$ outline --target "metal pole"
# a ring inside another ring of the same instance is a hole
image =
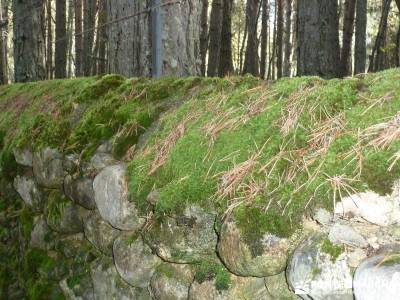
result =
[[[151,21],[152,26],[151,30],[152,38],[152,77],[156,78],[160,78],[162,75],[162,22],[161,9],[160,5],[162,0],[152,0]]]

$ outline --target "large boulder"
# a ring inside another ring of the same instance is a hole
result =
[[[370,257],[360,264],[355,273],[353,282],[354,294],[356,300],[373,300],[377,299],[382,300],[386,300],[399,299],[400,293],[400,253],[388,253],[386,254],[382,254]]]
[[[33,177],[26,175],[21,175],[23,176],[17,175],[14,180],[14,187],[24,202],[35,211],[42,211],[44,204],[44,196],[37,183]]]
[[[326,300],[353,300],[352,287],[352,279],[351,270],[348,264],[348,259],[342,245],[334,245],[325,234],[317,233],[304,242],[293,254],[286,269],[288,282],[292,290],[303,299]]]
[[[236,224],[235,220],[231,218],[222,225],[218,245],[218,252],[220,257],[228,269],[233,273],[240,276],[245,276],[264,277],[278,274],[284,271],[289,256],[304,237],[306,230],[299,230],[293,234],[290,238],[282,238],[272,234],[265,234],[257,240],[250,243],[240,228]]]
[[[112,256],[112,250],[114,241],[120,233],[120,231],[116,229],[103,220],[97,212],[91,212],[88,217],[84,221],[84,230],[85,236],[88,240],[90,242],[100,251],[105,255]]]
[[[139,235],[130,236],[126,235],[122,235],[114,241],[113,252],[115,265],[118,272],[123,279],[130,285],[135,287],[144,288],[148,286],[153,275],[157,267],[161,262],[160,258],[153,254],[150,248],[147,246]]]
[[[201,281],[195,280],[192,284],[189,291],[189,300],[210,300],[208,299],[219,300],[244,299],[263,300],[286,299],[284,298],[273,298],[268,291],[263,278],[247,277],[239,277],[229,273],[229,278],[228,285],[221,285],[218,281],[221,279],[215,278],[208,279]]]
[[[340,202],[336,204],[335,213],[340,216],[345,216],[358,217],[373,224],[381,226],[386,226],[398,223],[400,222],[400,203],[395,196],[395,191],[392,196],[381,196],[373,192],[367,192],[363,193],[360,193],[345,197]]]
[[[176,264],[164,263],[158,267],[156,272],[151,279],[150,286],[151,291],[153,296],[156,300],[187,300],[188,298],[189,289],[194,277],[193,271],[189,265],[181,264]]]
[[[25,149],[13,149],[13,153],[15,158],[15,161],[22,166],[31,167],[33,166],[33,156],[32,151],[27,148],[23,148]]]
[[[33,170],[35,177],[39,184],[45,187],[50,188],[60,188],[63,182],[65,173],[63,169],[63,155],[56,150],[48,147],[33,153]]]
[[[68,198],[72,200],[76,203],[87,209],[92,210],[96,208],[96,204],[94,198],[93,179],[87,177],[75,178],[71,175],[67,175],[64,180],[64,192]]]
[[[145,219],[138,217],[138,211],[133,203],[129,201],[128,192],[128,184],[126,176],[126,167],[123,163],[117,165],[109,166],[104,169],[95,177],[93,185],[96,205],[102,218],[111,224],[115,228],[123,230],[138,230],[143,224]]]
[[[217,242],[217,237],[214,226],[216,216],[212,213],[209,213],[197,206],[189,206],[179,215],[165,217],[162,221],[153,225],[150,229],[143,234],[146,241],[157,254],[164,260],[175,263],[191,263],[204,260],[209,260],[215,258],[215,249]]]
[[[109,299],[118,300],[129,300],[133,299],[138,300],[151,300],[151,297],[147,289],[134,288],[123,281],[118,274],[111,260],[102,260],[100,261],[96,261],[92,264],[91,269],[91,275],[93,283],[94,297],[95,300],[111,300]]]

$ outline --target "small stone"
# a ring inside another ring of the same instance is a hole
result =
[[[43,207],[44,203],[44,196],[37,183],[33,177],[26,175],[17,175],[14,180],[14,187],[24,202],[35,211],[41,211]]]
[[[364,248],[368,246],[368,242],[357,232],[350,226],[336,223],[336,224],[331,227],[329,234],[329,238],[332,243],[337,244],[343,244],[354,247],[363,248]]]
[[[30,243],[30,247],[39,249],[43,250],[47,250],[50,248],[50,244],[52,240],[52,233],[45,220],[43,217],[39,217],[36,221],[33,229],[31,233]]]
[[[358,248],[357,248],[353,251],[349,253],[348,254],[348,262],[349,266],[353,268],[357,268],[362,261],[367,257],[367,255],[366,251]]]
[[[148,195],[146,199],[148,203],[154,206],[156,205],[159,199],[159,192],[156,190],[151,191]]]
[[[117,161],[115,160],[111,154],[107,153],[99,152],[101,153],[95,153],[90,160],[89,167],[89,169],[93,169],[95,172],[99,172],[105,168],[112,165],[115,165]]]
[[[321,208],[317,210],[313,218],[315,221],[322,225],[328,225],[332,222],[333,218],[332,214],[326,210]]]
[[[25,148],[23,149],[13,149],[13,152],[16,162],[22,166],[31,167],[33,166],[33,155],[31,151],[29,149]]]
[[[74,179],[71,175],[67,175],[64,180],[64,192],[66,196],[77,204],[87,209],[92,210],[96,208],[96,204],[94,199],[93,180],[87,177]]]
[[[377,299],[384,300],[388,300],[399,299],[400,291],[400,253],[389,253],[374,256],[369,258],[359,265],[354,276],[354,284],[353,282],[355,299],[360,300],[373,300]]]
[[[373,224],[381,226],[388,226],[400,222],[400,207],[398,201],[391,197],[385,196],[381,196],[373,192],[367,192],[352,195],[348,197],[343,198],[342,201],[336,204],[335,214],[342,215],[346,215],[359,217]]]
[[[63,157],[61,153],[57,150],[53,149],[47,147],[33,154],[33,171],[36,179],[39,184],[45,187],[50,188],[60,188],[63,182],[65,174],[63,168]]]
[[[129,284],[132,286],[140,288],[144,288],[148,286],[153,275],[157,267],[161,262],[160,258],[153,254],[149,246],[145,244],[140,236],[130,237],[126,235],[117,238],[114,242],[113,248],[114,260],[116,268],[121,277]]]

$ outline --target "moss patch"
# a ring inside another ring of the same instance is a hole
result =
[[[328,239],[324,239],[323,244],[322,242],[321,248],[322,252],[329,255],[331,259],[332,262],[335,263],[337,259],[344,251],[344,247],[340,245],[335,245]]]
[[[227,290],[231,284],[230,274],[223,265],[204,261],[195,265],[195,280],[200,283],[211,280],[215,280],[215,286],[218,291]]]

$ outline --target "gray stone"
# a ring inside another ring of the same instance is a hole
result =
[[[278,274],[284,271],[290,254],[306,235],[301,229],[295,233],[289,238],[280,238],[272,234],[266,234],[263,236],[252,245],[248,244],[245,237],[241,231],[236,225],[234,220],[231,219],[224,223],[221,229],[218,245],[218,253],[227,268],[233,273],[240,276],[245,276],[264,277]]]
[[[94,262],[91,267],[91,275],[93,283],[94,297],[95,300],[133,300],[131,299],[140,300],[151,300],[151,297],[147,289],[143,289],[131,287],[121,279],[116,270],[111,260],[100,260]]]
[[[117,162],[113,157],[112,155],[108,153],[104,153],[100,152],[101,153],[95,153],[90,160],[89,169],[91,169],[96,172],[99,172],[105,168],[112,165],[115,165]]]
[[[59,285],[66,299],[71,300],[94,300],[94,293],[92,280],[89,274],[84,276],[81,275],[80,278],[79,282],[74,282],[73,286],[68,285],[67,280],[68,279],[62,279],[64,280],[60,281]]]
[[[52,233],[44,218],[42,216],[38,217],[31,233],[30,242],[30,247],[39,249],[44,250],[48,250],[50,247],[52,238]]]
[[[69,154],[64,157],[63,164],[63,168],[66,172],[71,174],[76,172],[78,170],[79,164],[79,155],[75,154]]]
[[[84,232],[87,239],[100,251],[104,254],[108,256],[112,256],[112,250],[114,241],[120,233],[120,231],[116,229],[103,220],[97,212],[92,212],[84,221]]]
[[[329,225],[333,219],[333,214],[324,209],[320,208],[315,213],[313,219],[317,222],[322,225]]]
[[[190,206],[185,209],[183,213],[178,215],[165,217],[162,222],[153,224],[150,230],[144,232],[144,237],[146,241],[157,254],[164,260],[175,263],[191,263],[203,260],[211,260],[216,258],[215,252],[215,248],[217,241],[217,236],[214,229],[215,215],[207,212],[197,206]]]
[[[139,218],[137,209],[133,203],[129,201],[128,192],[128,184],[126,176],[126,167],[122,163],[117,165],[109,166],[102,170],[96,177],[93,184],[96,205],[102,218],[111,224],[115,228],[123,230],[137,230],[144,224],[144,218]]]
[[[156,205],[159,199],[159,192],[158,190],[154,190],[152,191],[148,194],[147,199],[146,199],[148,203],[154,206]]]
[[[135,287],[144,288],[148,286],[157,266],[162,262],[157,256],[153,254],[150,248],[145,244],[140,236],[131,237],[122,235],[116,239],[113,246],[114,262],[117,270],[121,277],[129,284]]]
[[[111,153],[113,148],[113,144],[111,140],[110,140],[108,141],[107,141],[102,144],[97,148],[96,153]]]
[[[37,183],[33,177],[25,175],[17,175],[14,180],[14,187],[24,202],[35,211],[41,211],[43,207],[44,203],[44,196]]]
[[[230,274],[230,282],[229,286],[223,289],[219,288],[215,278],[201,282],[195,280],[192,284],[189,291],[189,300],[207,300],[211,299],[216,300],[249,299],[254,300],[264,300],[287,299],[285,298],[273,298],[268,291],[265,285],[264,278],[246,277],[240,277]]]
[[[355,231],[352,227],[348,225],[340,224],[337,223],[331,227],[329,234],[329,238],[332,243],[337,244],[343,244],[354,247],[363,248],[367,247],[368,246],[368,242],[366,241],[362,235]]]
[[[33,157],[32,153],[29,149],[25,148],[23,149],[13,149],[13,152],[16,162],[22,166],[31,167],[33,166],[33,161],[32,157]]]
[[[75,179],[72,175],[67,175],[64,180],[64,192],[68,198],[72,200],[76,203],[87,209],[92,210],[96,208],[96,204],[94,199],[93,180],[90,178],[84,177],[86,178],[79,178]]]
[[[193,280],[194,276],[193,272],[190,266],[183,264],[174,264],[164,263],[158,267],[156,272],[151,279],[150,286],[151,292],[153,296],[156,300],[187,300],[188,298],[189,288]]]
[[[62,154],[57,151],[59,150],[52,149],[47,147],[33,154],[33,171],[36,179],[39,184],[45,187],[50,188],[60,188],[63,182],[65,174],[63,168],[63,158]]]
[[[269,293],[270,294],[272,299],[273,299],[295,300],[299,298],[290,290],[286,279],[285,272],[281,273],[277,275],[271,276],[265,278],[265,284]]]
[[[47,223],[52,230],[64,234],[72,234],[76,233],[83,232],[83,218],[87,215],[87,211],[79,206],[68,200],[58,191],[54,190],[50,194],[48,198],[48,204],[45,211],[46,213],[46,219]]]
[[[377,299],[382,300],[388,300],[399,299],[400,291],[400,253],[391,253],[389,254],[382,254],[371,257],[364,261],[356,270],[353,283],[355,299],[358,300],[373,300]]]
[[[289,285],[294,292],[303,299],[324,300],[353,300],[352,287],[352,280],[351,271],[348,265],[346,252],[341,253],[330,243],[326,235],[318,233],[314,235],[296,249],[289,262],[286,272]]]

